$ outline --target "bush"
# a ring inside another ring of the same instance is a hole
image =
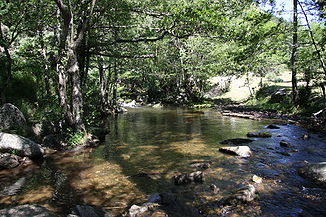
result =
[[[68,146],[72,146],[73,147],[83,144],[85,141],[85,134],[81,131],[76,131],[78,132],[74,132],[68,133],[68,138],[67,140]]]

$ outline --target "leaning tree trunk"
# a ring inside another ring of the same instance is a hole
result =
[[[297,76],[297,71],[296,62],[297,56],[298,36],[298,9],[297,11],[298,2],[297,0],[293,0],[293,30],[292,47],[291,60],[292,80],[292,93],[293,101],[296,105],[297,104],[298,98]]]

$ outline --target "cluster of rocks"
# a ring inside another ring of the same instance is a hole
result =
[[[33,141],[29,139],[19,135],[12,133],[25,133],[27,129],[26,120],[24,116],[20,110],[15,106],[9,103],[3,105],[0,109],[0,153],[0,169],[8,169],[13,168],[18,166],[28,158],[34,159],[37,158],[42,158],[44,153],[44,149],[40,145]]]

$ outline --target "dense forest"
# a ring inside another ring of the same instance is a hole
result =
[[[128,216],[132,217],[153,216],[326,216],[326,149],[325,145],[326,119],[326,0],[291,0],[291,8],[280,8],[278,0],[0,0],[0,216],[84,216]]]
[[[312,100],[311,104],[323,103],[325,99],[325,51],[324,47],[326,38],[324,17],[325,1],[294,1],[293,23],[275,15],[275,1],[208,1],[204,0],[152,1],[123,0],[111,1],[82,0],[84,1],[44,0],[17,1],[7,0],[0,3],[1,28],[0,37],[1,52],[0,57],[1,70],[0,74],[1,100],[2,104],[10,102],[19,107],[31,121],[46,119],[55,121],[63,120],[72,131],[84,131],[100,119],[119,112],[121,102],[131,100],[144,103],[155,103],[188,105],[194,102],[203,102],[205,93],[213,87],[208,79],[218,75],[233,78],[242,76],[263,78],[280,72],[285,67],[292,72],[292,99],[287,104],[289,112],[305,105]],[[262,80],[260,86],[262,90],[267,85]],[[262,9],[264,5],[271,5],[270,9]],[[298,86],[299,81],[304,81],[305,85]],[[262,91],[256,90],[254,94]]]

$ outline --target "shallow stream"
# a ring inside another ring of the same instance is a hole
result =
[[[177,108],[167,109],[138,108],[109,121],[108,126],[110,132],[106,137],[105,143],[94,149],[78,155],[66,153],[57,153],[47,157],[41,165],[27,168],[17,168],[9,171],[0,171],[0,178],[2,193],[6,187],[18,182],[23,183],[16,193],[0,196],[0,208],[8,207],[20,204],[38,204],[46,207],[62,216],[68,215],[76,204],[85,204],[101,207],[115,215],[124,215],[132,204],[143,204],[152,193],[172,192],[176,194],[181,201],[179,209],[166,211],[172,216],[195,216],[200,215],[225,216],[234,213],[241,216],[326,216],[325,198],[326,192],[299,177],[296,172],[296,168],[307,162],[317,162],[326,160],[326,153],[325,136],[311,134],[311,139],[307,141],[301,140],[301,136],[307,133],[303,128],[291,125],[280,125],[281,129],[271,130],[264,127],[273,121],[261,121],[222,116],[219,112],[211,110],[194,110]],[[242,207],[218,209],[205,204],[225,197],[233,190],[245,184],[252,183],[251,178],[255,174],[263,177],[263,184],[255,184],[260,194],[259,199],[251,205]],[[246,138],[246,132],[254,132],[263,130],[271,132],[274,137],[266,139],[257,139],[249,145],[254,153],[253,157],[245,159],[227,155],[219,152],[220,142],[226,139],[239,138]],[[212,167],[204,171],[205,180],[203,184],[193,184],[185,186],[175,186],[171,178],[175,175],[196,170],[188,165],[194,161],[212,161]],[[278,145],[282,139],[294,144],[293,148],[283,148]],[[219,190],[217,194],[212,193],[209,188],[210,184],[215,184]]]

